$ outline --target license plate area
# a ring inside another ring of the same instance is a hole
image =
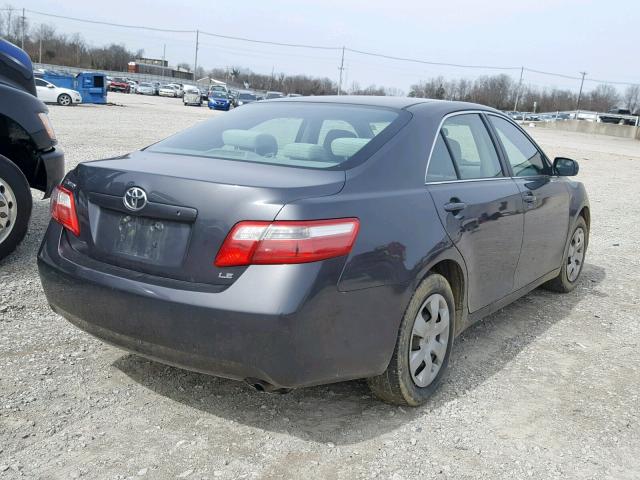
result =
[[[128,262],[148,264],[158,267],[176,267],[182,265],[189,241],[192,224],[129,214],[98,206],[99,210],[98,221],[98,228],[94,231],[93,240],[95,248],[110,257],[116,257]]]

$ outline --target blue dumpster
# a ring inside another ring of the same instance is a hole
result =
[[[74,89],[78,91],[81,94],[83,103],[100,104],[107,104],[107,88],[106,75],[93,72],[82,72],[77,75]]]
[[[66,88],[75,90],[75,78],[73,75],[69,74],[52,71],[45,71],[45,73],[39,76],[45,80],[53,84],[58,87],[62,88]]]

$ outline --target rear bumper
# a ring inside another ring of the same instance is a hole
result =
[[[38,267],[46,296],[53,309],[78,327],[107,342],[158,361],[200,372],[233,379],[257,379],[279,388],[293,388],[378,375],[386,368],[395,344],[398,324],[402,313],[402,293],[391,287],[381,287],[346,293],[337,292],[336,284],[343,264],[342,259],[301,265],[270,265],[251,267],[230,287],[218,293],[180,290],[115,276],[71,262],[59,254],[60,227],[54,223],[49,226],[38,256]]]

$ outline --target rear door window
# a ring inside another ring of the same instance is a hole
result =
[[[479,114],[463,114],[450,117],[443,123],[442,132],[446,145],[457,167],[460,179],[477,179],[502,177],[503,173],[497,152],[489,134]]]
[[[494,115],[490,115],[489,118],[497,133],[499,139],[503,147],[514,175],[518,177],[526,176],[549,175],[551,169],[536,146],[515,126],[508,121]]]

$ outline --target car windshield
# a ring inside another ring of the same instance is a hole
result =
[[[140,83],[140,86],[143,87],[152,87],[152,84],[148,83]]]
[[[215,97],[213,98],[227,99],[228,97],[227,93],[216,91],[212,92],[211,91],[211,96]]]
[[[241,100],[255,100],[256,98],[256,96],[252,94],[246,93],[240,93],[238,97]]]
[[[280,98],[283,97],[283,94],[275,92],[271,93],[268,93],[266,96],[267,100],[268,99]]]
[[[256,162],[321,169],[338,168],[364,149],[372,153],[397,130],[390,126],[409,114],[397,110],[379,107],[305,102],[282,102],[270,104],[254,103],[225,115],[216,117],[149,147],[149,151],[173,154],[189,155],[229,160]],[[371,148],[365,148],[371,142]]]
[[[175,87],[170,85],[165,85],[160,88],[167,89],[175,89]]]

